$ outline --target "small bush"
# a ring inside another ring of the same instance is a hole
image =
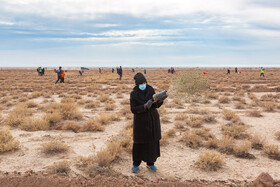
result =
[[[197,148],[201,146],[203,142],[203,138],[193,133],[186,133],[181,140],[188,146],[192,148]]]
[[[203,154],[201,154],[199,155],[199,159],[196,163],[196,165],[200,168],[204,170],[211,171],[216,171],[223,166],[224,162],[224,156],[220,155],[219,153],[211,152],[207,152]]]
[[[275,136],[277,140],[280,140],[280,131],[279,131],[275,133]]]
[[[87,109],[92,109],[96,108],[100,106],[100,102],[96,102],[92,101],[88,103],[85,105],[86,110]]]
[[[185,127],[185,123],[178,121],[177,120],[174,124],[175,128],[178,129],[184,129]]]
[[[255,110],[248,112],[248,116],[253,117],[262,117],[261,113],[259,112],[261,111]]]
[[[241,144],[237,145],[235,145],[233,149],[234,151],[235,156],[242,158],[245,158],[252,159],[256,157],[248,152],[251,150],[252,145],[250,141],[243,141]]]
[[[265,112],[271,112],[275,111],[276,105],[274,102],[265,102],[262,107]]]
[[[27,108],[33,108],[38,106],[38,104],[33,101],[30,101],[26,103]]]
[[[223,111],[224,119],[234,122],[236,122],[240,121],[239,115],[238,117],[235,112],[230,110],[224,109]]]
[[[169,137],[173,137],[175,135],[176,131],[175,129],[170,129],[167,133]]]
[[[27,131],[35,131],[44,130],[48,130],[50,126],[49,127],[49,122],[47,120],[39,118],[29,117],[30,118],[26,118],[23,123],[18,127],[21,129]]]
[[[213,138],[208,138],[208,139],[204,144],[204,146],[211,149],[215,149],[218,148],[218,142],[219,144],[218,138],[217,140],[214,136]]]
[[[258,135],[254,135],[252,136],[251,136],[250,140],[252,144],[252,148],[259,150],[263,149],[264,144],[265,140],[262,138],[260,138],[262,137]]]
[[[65,160],[61,161],[59,161],[54,163],[50,166],[47,167],[47,169],[48,173],[53,174],[63,174],[67,175],[69,174],[71,170],[70,166],[70,162]]]
[[[97,164],[101,167],[106,167],[110,166],[110,165],[119,155],[121,151],[121,144],[118,142],[112,142],[108,144],[106,149],[102,149],[101,151],[96,154],[96,158],[95,159]]]
[[[62,121],[62,115],[58,112],[60,111],[55,110],[50,113],[47,113],[43,118],[51,125],[49,126],[53,126],[61,121]]]
[[[183,113],[180,113],[175,116],[175,120],[182,121],[184,121],[189,118],[188,117],[187,115]]]
[[[199,117],[191,116],[189,121],[188,119],[186,123],[188,124],[186,125],[189,125],[191,127],[196,128],[200,128],[202,125],[204,121],[201,117]]]
[[[77,123],[73,121],[69,121],[67,120],[62,127],[62,130],[70,130],[76,133],[80,131],[79,130],[81,129],[81,126],[77,124]]]
[[[268,155],[269,158],[277,160],[280,160],[280,153],[278,145],[274,145],[272,144],[270,145],[265,145],[263,149],[265,154]]]
[[[170,123],[171,122],[169,116],[168,118],[165,114],[164,116],[160,118],[160,121],[163,123]]]
[[[160,145],[162,146],[167,145],[169,136],[167,133],[164,133],[162,136],[161,140],[160,141]]]
[[[9,128],[7,127],[5,127],[0,129],[0,153],[5,152],[11,151],[19,149],[19,141],[15,140],[11,134]]]
[[[116,107],[116,105],[114,104],[106,103],[105,106],[105,110],[108,111],[113,111]]]
[[[80,129],[80,131],[84,132],[87,131],[94,131],[92,132],[99,131],[105,131],[103,130],[105,129],[103,125],[94,118],[90,118],[87,122],[84,123]]]
[[[60,107],[60,114],[62,115],[63,119],[70,119],[68,120],[77,119],[82,119],[83,115],[82,114],[78,109],[76,104],[72,102],[67,102],[69,103],[62,103]]]
[[[215,93],[207,93],[206,96],[206,98],[211,99],[218,99],[219,96]]]
[[[219,140],[218,146],[218,150],[223,153],[230,154],[234,153],[233,152],[234,143],[234,139],[233,138],[228,136],[224,136],[221,140]]]
[[[69,150],[69,146],[64,143],[63,143],[59,141],[52,141],[48,143],[46,143],[41,145],[41,152],[48,155],[52,155],[60,153],[64,153],[68,151]]]
[[[193,130],[193,133],[201,137],[205,140],[207,140],[211,138],[214,138],[215,136],[214,134],[210,133],[210,129],[208,128],[200,128],[202,129],[197,129]]]
[[[218,99],[219,103],[226,104],[230,103],[230,99],[228,97],[224,96],[223,95],[220,99],[219,97],[219,101]]]
[[[229,136],[235,138],[242,138],[244,134],[242,134],[246,131],[247,127],[243,125],[239,125],[233,124],[235,125],[228,126],[226,125],[222,127],[222,134],[226,136]]]
[[[206,114],[208,115],[204,115],[203,118],[202,118],[205,123],[216,123],[217,121],[214,115]]]

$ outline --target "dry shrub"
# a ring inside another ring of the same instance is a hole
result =
[[[82,156],[78,157],[78,163],[75,165],[78,166],[79,169],[84,169],[88,167],[89,165],[93,165],[95,163],[94,158],[94,156],[90,155],[88,157],[84,157]]]
[[[20,104],[16,106],[15,107],[13,110],[12,109],[6,118],[5,119],[5,123],[6,125],[16,127],[21,125],[24,121],[27,116],[31,116],[34,111],[34,110],[28,108],[24,105],[22,104]]]
[[[228,136],[224,136],[221,140],[219,140],[218,146],[218,150],[223,153],[230,154],[234,153],[233,152],[234,144],[234,140],[233,138]]]
[[[66,160],[62,160],[64,161],[59,161],[54,163],[50,166],[47,167],[47,169],[48,173],[53,174],[62,174],[67,175],[69,174],[71,170],[70,166],[70,162]]]
[[[173,137],[175,135],[176,131],[175,129],[170,129],[167,133],[169,137]]]
[[[197,135],[192,132],[191,133],[187,133],[183,136],[181,140],[188,146],[192,148],[197,148],[201,146],[203,142],[203,138]]]
[[[277,140],[280,140],[280,131],[279,131],[275,133],[275,136]]]
[[[257,135],[252,135],[250,139],[250,140],[252,144],[252,148],[259,150],[263,149],[263,148],[265,141],[261,136]]]
[[[230,103],[230,99],[228,97],[224,96],[220,97],[218,101],[220,102],[218,103],[226,104]]]
[[[101,167],[109,167],[112,162],[118,158],[121,151],[121,146],[120,142],[110,142],[107,146],[107,148],[102,150],[96,154],[96,158],[95,159],[97,164]]]
[[[265,102],[262,106],[263,110],[266,112],[271,112],[275,111],[276,105],[274,102]]]
[[[269,158],[277,160],[280,160],[280,153],[278,145],[271,144],[269,145],[265,145],[263,148],[265,154],[268,155]]]
[[[49,126],[53,126],[61,121],[62,121],[62,116],[59,111],[55,110],[54,111],[50,111],[52,112],[46,114],[43,118],[51,125]]]
[[[60,153],[64,153],[68,151],[69,150],[69,146],[62,142],[54,140],[54,141],[49,142],[44,144],[42,144],[40,149],[42,153],[49,155],[52,155]]]
[[[261,111],[255,110],[251,111],[249,111],[248,114],[248,116],[253,117],[262,117],[261,113],[259,112]]]
[[[84,132],[87,131],[94,131],[92,132],[99,131],[105,131],[103,130],[105,129],[103,125],[94,118],[90,118],[87,122],[85,122],[79,130],[80,131]]]
[[[114,104],[106,103],[105,106],[105,110],[107,111],[111,111],[115,109],[116,107],[116,105]]]
[[[60,107],[60,114],[62,115],[63,119],[70,119],[68,120],[77,119],[82,119],[83,115],[82,114],[77,107],[77,105],[73,102],[68,102],[66,103],[62,103]]]
[[[240,138],[244,137],[244,132],[246,131],[247,127],[243,125],[238,125],[234,124],[229,126],[226,125],[222,126],[222,134],[226,136],[229,136],[235,138]]]
[[[190,113],[195,114],[205,115],[209,114],[209,110],[205,109],[200,110],[202,109],[193,108],[195,109],[191,109],[190,112]]]
[[[212,101],[206,99],[202,101],[202,104],[210,104],[211,102]]]
[[[218,142],[219,144],[218,138],[217,140],[214,136],[213,138],[208,138],[208,139],[205,143],[204,141],[204,146],[210,149],[214,149],[218,148]]]
[[[233,148],[235,156],[242,158],[254,159],[256,157],[248,152],[251,150],[252,146],[251,142],[246,140],[239,144],[234,146],[234,148]]]
[[[106,125],[113,121],[114,121],[118,120],[118,116],[116,114],[100,113],[98,117],[97,116],[96,121],[100,123],[102,125]]]
[[[98,98],[99,101],[103,103],[109,101],[110,99],[111,98],[107,95],[100,95]]]
[[[50,126],[49,127],[49,122],[47,120],[39,118],[29,117],[30,118],[26,118],[23,123],[18,127],[21,129],[27,131],[35,131],[44,130],[48,130]]]
[[[170,123],[170,118],[165,115],[162,117],[160,117],[160,121],[163,123]]]
[[[32,101],[28,101],[26,104],[27,108],[33,108],[38,106],[38,104],[36,102]]]
[[[96,108],[100,106],[100,102],[94,101],[92,101],[90,102],[85,105],[86,110],[87,109],[92,109]]]
[[[79,130],[81,129],[81,126],[77,124],[77,123],[73,121],[67,121],[69,120],[65,121],[65,122],[62,127],[62,130],[70,130],[76,133],[80,131]]]
[[[208,115],[204,115],[203,118],[202,118],[205,123],[216,123],[217,121],[215,116],[210,114],[206,114]]]
[[[245,105],[242,103],[237,103],[233,106],[237,109],[245,109]]]
[[[43,93],[37,91],[33,92],[30,96],[30,98],[37,98],[43,95]]]
[[[184,121],[189,118],[188,117],[187,115],[183,113],[180,113],[175,116],[175,120]]]
[[[177,120],[174,124],[175,128],[178,129],[184,129],[185,125],[185,123],[178,121]]]
[[[238,117],[235,112],[230,110],[224,109],[223,111],[224,119],[234,122],[236,122],[240,121],[239,115]]]
[[[127,124],[126,129],[122,130],[121,134],[120,134],[122,138],[120,142],[121,144],[122,149],[124,149],[126,151],[130,152],[132,151],[133,143],[133,130],[131,125],[131,128],[129,124],[128,126]]]
[[[160,143],[161,146],[167,145],[169,136],[167,133],[164,133],[161,138]]]
[[[130,104],[130,100],[128,99],[123,99],[120,103],[120,104],[125,105],[129,105]]]
[[[207,140],[211,138],[211,139],[215,138],[215,135],[211,133],[210,134],[210,129],[208,128],[200,128],[202,129],[197,129],[193,130],[193,133],[201,137],[205,140]]]
[[[224,156],[220,155],[219,153],[211,152],[207,152],[203,154],[201,154],[199,155],[199,159],[196,163],[196,165],[200,168],[204,170],[211,171],[216,171],[223,166],[224,162]]]
[[[9,128],[7,127],[5,127],[0,129],[0,153],[11,151],[19,149],[19,141],[15,140],[11,134]]]
[[[189,121],[188,119],[186,123],[188,124],[186,125],[189,125],[191,127],[196,128],[200,128],[202,125],[204,121],[201,117],[199,117],[191,116]]]

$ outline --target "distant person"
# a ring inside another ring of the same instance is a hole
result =
[[[168,73],[172,72],[170,71],[172,70],[168,69]]]
[[[112,73],[114,73],[114,68],[112,68]]]
[[[145,75],[147,72],[147,70],[145,69],[143,71]]]
[[[171,67],[171,74],[174,74],[175,71],[173,67]]]
[[[264,68],[261,68],[261,72],[260,77],[263,77],[261,76],[265,77],[264,72]]]
[[[55,83],[56,85],[59,80],[61,84],[63,81],[64,83],[64,76],[62,80],[62,75],[64,72],[62,69],[62,67],[59,67],[59,69],[54,71],[57,73],[58,78],[56,82]],[[65,77],[65,74],[64,75]]]
[[[227,74],[230,74],[230,69],[227,69]]]
[[[83,76],[84,70],[80,70],[79,73],[82,77],[82,74]]]
[[[133,67],[132,70],[133,74],[135,71]]]
[[[41,68],[42,67],[38,67],[36,71],[38,72],[38,75],[40,75],[40,72],[39,72]]]
[[[236,66],[235,71],[235,73],[238,73],[238,70]]]
[[[102,72],[100,67],[99,70],[100,75]]]
[[[117,73],[120,77],[119,80],[123,79],[122,78],[122,75],[123,71],[122,70],[122,66],[121,66],[117,69]]]
[[[143,161],[147,163],[147,167],[152,171],[158,170],[154,164],[160,155],[160,146],[159,141],[161,138],[161,128],[159,114],[156,108],[159,108],[163,103],[163,101],[153,103],[152,99],[155,92],[152,86],[148,85],[145,76],[141,73],[137,73],[134,77],[135,82],[135,86],[130,94],[130,104],[131,110],[134,115],[133,128],[133,148],[132,152],[133,162],[132,172],[135,173],[139,171],[139,166],[141,163]]]
[[[42,75],[46,74],[45,73],[45,68],[42,68]]]

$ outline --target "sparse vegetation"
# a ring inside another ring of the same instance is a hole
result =
[[[213,152],[205,152],[204,154],[200,154],[199,156],[199,160],[196,163],[197,166],[202,169],[210,171],[216,171],[222,167],[224,163],[224,156],[220,155],[219,153]]]
[[[2,127],[4,128],[0,128],[0,153],[11,151],[19,149],[19,141],[15,140],[11,134],[9,128],[7,127]]]
[[[41,145],[41,152],[48,155],[52,155],[56,154],[63,153],[67,152],[69,150],[69,146],[62,142],[54,140],[54,141],[49,142]]]
[[[60,174],[67,175],[69,174],[71,170],[70,166],[70,162],[66,160],[61,160],[63,161],[59,161],[54,163],[50,166],[47,167],[47,169],[48,173],[55,174]]]

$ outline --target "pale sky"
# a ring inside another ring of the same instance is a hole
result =
[[[172,66],[191,67],[201,66],[208,67],[229,67],[242,66],[263,67],[280,66],[280,0],[151,0],[9,0],[0,0],[0,67],[9,67],[65,66],[70,67],[91,66],[114,67],[120,65],[125,67],[146,66],[168,67]]]

